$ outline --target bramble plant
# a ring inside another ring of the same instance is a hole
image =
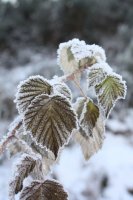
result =
[[[104,50],[99,45],[88,45],[83,41],[74,38],[73,40],[60,44],[58,51],[58,64],[64,72],[64,76],[60,77],[55,77],[51,80],[48,80],[41,76],[32,76],[19,84],[15,101],[19,113],[19,117],[14,122],[11,126],[7,135],[1,142],[0,146],[1,154],[5,148],[9,151],[11,156],[18,154],[22,156],[21,157],[15,167],[13,177],[9,185],[9,199],[14,200],[17,193],[20,195],[20,200],[44,200],[68,200],[68,195],[61,184],[54,180],[46,180],[46,176],[50,171],[51,166],[55,163],[61,151],[66,144],[68,144],[70,137],[73,137],[80,145],[86,160],[87,160],[102,147],[104,138],[105,122],[118,99],[124,99],[126,94],[126,85],[121,76],[113,72],[112,68],[107,64]],[[85,70],[87,74],[86,84],[90,87],[94,89],[98,103],[96,105],[92,99],[86,95],[80,84],[80,77]],[[71,91],[66,84],[67,81],[72,81],[81,92],[82,96],[77,98],[75,103],[72,103],[72,96]],[[24,180],[30,176],[32,177],[32,182],[27,186],[24,185]]]

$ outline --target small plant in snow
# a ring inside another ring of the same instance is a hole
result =
[[[73,137],[80,145],[84,155],[85,159],[88,159],[102,147],[104,136],[105,122],[109,115],[117,100],[121,98],[124,99],[126,94],[126,85],[121,76],[113,72],[110,66],[106,62],[106,58],[104,50],[100,47],[96,45],[88,45],[83,41],[79,41],[78,39],[74,39],[68,42],[60,44],[58,51],[58,64],[64,72],[64,76],[48,80],[41,76],[32,76],[19,84],[15,100],[19,114],[19,117],[14,122],[9,131],[6,138],[2,139],[0,147],[2,153],[6,146],[12,156],[20,153],[21,157],[14,170],[13,178],[10,182],[9,187],[9,199],[11,200],[15,199],[15,194],[20,193],[20,200],[44,200],[67,200],[68,196],[61,185],[61,184],[53,180],[47,180],[46,176],[49,172],[51,167],[57,160],[60,152],[69,141],[70,137]],[[95,91],[97,100],[97,104],[94,103],[92,99],[85,94],[80,85],[80,79],[82,72],[86,70],[87,76],[86,84],[88,84],[88,88],[93,87]],[[70,90],[66,84],[67,81],[72,81],[81,92],[82,96],[77,98],[76,102],[72,104],[72,95]],[[24,186],[24,180],[31,175],[33,181],[28,186]]]

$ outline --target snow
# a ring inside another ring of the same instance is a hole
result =
[[[94,193],[97,189],[95,185],[95,180],[91,180],[93,175],[96,174],[103,173],[107,174],[109,178],[109,183],[108,187],[104,190],[104,197],[100,197],[97,199],[103,199],[103,200],[107,199],[116,200],[121,199],[130,200],[131,198],[127,190],[131,187],[132,189],[133,181],[133,147],[121,136],[115,136],[108,134],[104,142],[103,148],[87,162],[84,161],[83,156],[80,149],[77,145],[70,149],[65,149],[62,154],[59,164],[55,170],[60,180],[67,190],[69,190],[71,194],[76,194],[78,200],[84,200],[84,196],[80,194],[82,194],[86,187],[86,183],[88,182],[88,187],[92,188],[92,184],[93,186]]]

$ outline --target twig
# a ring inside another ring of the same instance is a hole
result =
[[[20,121],[15,127],[12,131],[12,132],[8,134],[10,135],[6,135],[8,136],[4,139],[3,140],[1,144],[0,145],[0,154],[2,154],[6,148],[7,144],[14,138],[16,138],[17,139],[15,135],[16,131],[19,129],[22,124],[22,121]]]
[[[83,96],[87,99],[87,97],[81,87],[79,83],[74,79],[73,81],[77,87],[80,91]]]

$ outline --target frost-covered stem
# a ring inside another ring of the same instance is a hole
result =
[[[75,75],[79,74],[80,73],[81,74],[84,70],[90,66],[92,65],[87,66],[89,65],[85,65],[85,66],[80,68],[80,69],[75,70],[73,73],[66,76],[61,77],[61,80],[62,82],[73,81],[77,87],[80,91],[82,95],[86,98],[87,98],[87,97],[82,89],[80,85],[75,79]]]
[[[79,83],[74,79],[73,81],[77,87],[80,91],[83,96],[87,99],[87,97],[81,87]]]
[[[10,141],[14,138],[16,138],[15,134],[18,129],[19,129],[22,124],[22,121],[20,121],[15,127],[12,131],[12,132],[8,134],[10,135],[6,135],[8,136],[4,139],[3,140],[0,145],[0,154],[2,154],[6,148],[6,147]]]

